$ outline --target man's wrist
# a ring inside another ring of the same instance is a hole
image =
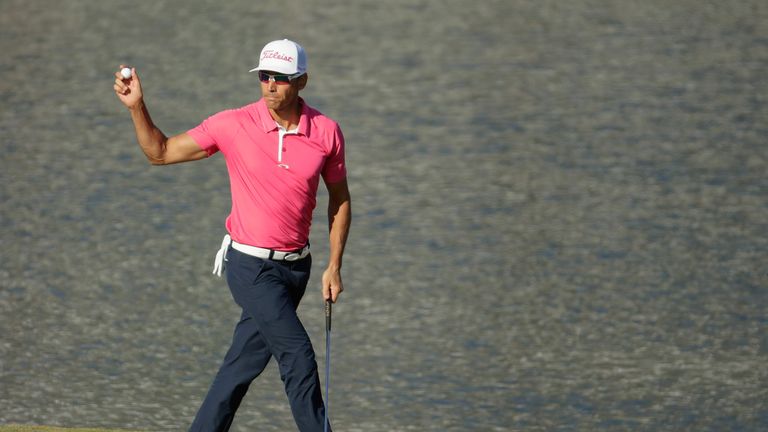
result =
[[[135,104],[131,106],[127,106],[127,108],[131,114],[139,114],[143,111],[144,105],[143,99],[141,99]]]
[[[341,263],[329,263],[329,264],[326,269],[327,271],[336,272],[340,272],[341,268]]]

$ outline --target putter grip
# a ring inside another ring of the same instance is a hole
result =
[[[325,308],[326,328],[327,332],[331,330],[331,321],[332,305],[331,301],[326,301]]]

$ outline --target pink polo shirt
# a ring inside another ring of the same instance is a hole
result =
[[[346,179],[344,139],[337,123],[301,101],[302,111],[297,130],[285,131],[273,120],[263,99],[245,107],[219,112],[187,132],[209,156],[219,151],[224,155],[229,172],[232,204],[231,212],[226,221],[226,227],[233,240],[248,245],[284,251],[296,250],[307,245],[320,174],[328,184]]]

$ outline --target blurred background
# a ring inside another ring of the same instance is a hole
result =
[[[257,78],[249,73],[266,41],[287,37],[302,43],[308,53],[310,76],[304,99],[340,123],[345,135],[354,220],[344,265],[345,292],[334,310],[331,412],[337,431],[755,431],[768,429],[768,147],[768,5],[762,1],[404,1],[83,1],[73,2],[2,0],[0,4],[0,395],[0,422],[181,432],[189,426],[227,348],[238,313],[224,281],[209,274],[230,205],[227,174],[222,157],[170,167],[149,167],[137,146],[128,114],[112,93],[113,74],[122,62],[137,67],[155,123],[168,135],[186,131],[217,111],[251,103],[259,97]],[[234,432],[296,430],[274,362],[252,386],[235,420]],[[324,320],[318,280],[327,258],[326,193],[322,186],[311,237],[316,270],[300,310],[324,369]]]

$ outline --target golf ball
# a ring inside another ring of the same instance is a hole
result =
[[[125,67],[121,69],[121,75],[126,79],[130,78],[132,76],[132,72],[130,68]]]

